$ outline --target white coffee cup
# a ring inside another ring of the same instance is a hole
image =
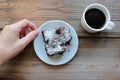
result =
[[[101,4],[95,3],[94,4],[90,4],[84,11],[81,19],[81,24],[84,29],[88,32],[93,33],[99,32],[104,30],[109,31],[111,31],[115,26],[114,22],[110,21],[110,13],[106,7]],[[97,29],[93,28],[87,24],[86,20],[85,19],[85,15],[88,10],[93,9],[93,8],[98,9],[104,13],[102,14],[104,14],[106,19],[104,24],[101,28]]]

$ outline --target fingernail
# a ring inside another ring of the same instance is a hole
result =
[[[38,29],[34,30],[35,35],[38,35],[39,33]]]

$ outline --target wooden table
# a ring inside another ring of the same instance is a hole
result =
[[[44,63],[40,60],[37,57],[33,48],[33,43],[31,43],[26,47],[22,53],[13,59],[0,66],[0,80],[120,80],[120,1],[118,0],[0,0],[0,26],[1,28],[8,24],[14,23],[24,18],[26,18],[30,20],[35,23],[38,27],[43,23],[49,20],[60,19],[58,20],[63,20],[69,23],[73,26],[77,33],[79,38],[79,46],[78,51],[75,57],[68,63],[64,65],[60,66],[51,66]],[[111,14],[111,20],[115,22],[116,26],[111,32],[104,32],[93,34],[88,33],[82,29],[80,21],[81,17],[81,16],[85,8],[92,3],[100,3],[106,6],[109,10]]]

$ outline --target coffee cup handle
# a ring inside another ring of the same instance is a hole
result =
[[[108,32],[109,31],[113,31],[111,30],[115,27],[115,23],[111,21],[110,21],[106,29],[104,30]]]

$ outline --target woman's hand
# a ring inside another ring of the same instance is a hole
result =
[[[5,26],[3,30],[0,35],[0,64],[1,64],[10,59],[14,57],[20,53],[34,38],[38,35],[38,31],[36,27],[33,23],[28,20],[24,19],[25,20],[22,20],[14,24],[9,25]]]

